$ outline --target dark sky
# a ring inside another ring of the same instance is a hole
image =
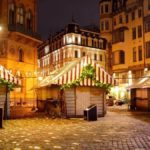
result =
[[[38,0],[38,31],[42,36],[43,39],[47,38],[51,31],[52,32],[60,31],[58,30],[64,28],[64,26],[71,22],[72,18],[73,15],[75,19],[81,26],[86,26],[91,24],[95,24],[99,25],[99,0]]]

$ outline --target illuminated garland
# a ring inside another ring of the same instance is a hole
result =
[[[13,91],[16,85],[16,84],[10,82],[4,79],[0,78],[0,87],[7,86],[9,91]]]
[[[94,67],[90,64],[89,64],[83,68],[81,75],[79,78],[80,79],[75,80],[71,83],[68,83],[61,86],[61,89],[63,89],[75,87],[80,85],[80,82],[84,80],[85,79],[89,79],[93,80],[96,87],[105,89],[108,94],[112,86],[113,85],[109,84],[102,83],[98,80],[96,80],[96,72]]]

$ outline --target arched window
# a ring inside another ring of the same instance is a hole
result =
[[[19,51],[19,62],[23,62],[24,56],[23,50],[20,48]]]
[[[32,14],[30,10],[26,13],[26,27],[28,31],[32,31]]]
[[[21,6],[17,8],[17,23],[21,24],[22,26],[24,23],[24,8],[22,4]]]
[[[9,6],[9,24],[15,24],[15,7],[14,3],[11,3]]]

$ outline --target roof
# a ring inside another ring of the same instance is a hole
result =
[[[129,89],[142,88],[150,88],[150,71],[147,71],[142,77],[134,81],[133,84],[128,87]]]
[[[46,77],[38,84],[38,88],[53,85],[51,84],[57,85],[61,85],[69,83],[71,83],[79,78],[81,74],[83,67],[89,64],[90,64],[95,68],[96,72],[96,80],[98,80],[102,83],[106,83],[115,84],[115,80],[113,79],[111,75],[106,72],[103,67],[102,67],[90,58],[91,57],[85,56],[87,57],[84,57],[75,61],[70,62],[66,65],[65,66],[50,73],[50,75]],[[80,86],[95,86],[95,83],[90,79],[83,79],[85,80],[80,82]]]

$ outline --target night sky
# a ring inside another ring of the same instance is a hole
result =
[[[92,24],[100,25],[99,24],[99,0],[38,0],[38,31],[42,36],[43,39],[46,39],[50,33],[54,33],[65,27],[65,25],[66,25],[71,22],[72,18],[73,15],[75,20],[75,21],[79,23],[81,27],[82,26],[86,26]]]

